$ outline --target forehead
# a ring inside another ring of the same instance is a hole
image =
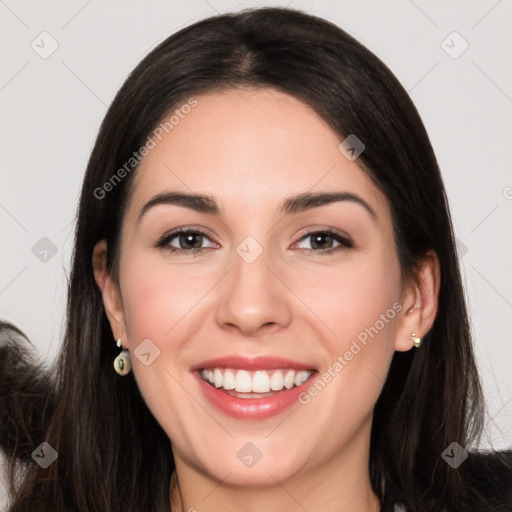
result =
[[[172,124],[163,125],[158,137],[152,136],[156,144],[143,159],[136,173],[132,197],[133,205],[139,207],[153,195],[166,190],[176,190],[210,194],[219,198],[221,203],[235,203],[241,207],[258,204],[263,208],[281,201],[284,196],[311,191],[340,190],[367,195],[366,199],[373,202],[375,209],[386,209],[386,199],[354,161],[349,160],[337,149],[342,139],[309,105],[292,96],[273,89],[237,89],[198,95],[194,97],[196,102],[193,108],[180,109],[178,104],[163,119],[164,124],[178,110],[178,115],[174,115]]]

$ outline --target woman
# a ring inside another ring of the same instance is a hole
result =
[[[14,481],[16,467],[27,470],[13,487],[12,512],[38,509],[63,511],[266,510],[380,511],[512,510],[510,453],[481,455],[467,452],[477,444],[482,427],[482,402],[446,196],[435,156],[415,107],[393,75],[375,56],[339,28],[323,20],[289,9],[266,8],[213,17],[181,30],[160,44],[132,72],[110,106],[91,155],[81,194],[69,291],[66,335],[53,379],[36,367],[22,347],[22,334],[5,325],[1,379],[4,414],[1,437]]]

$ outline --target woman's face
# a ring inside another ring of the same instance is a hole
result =
[[[114,333],[130,351],[134,374],[146,403],[171,440],[178,469],[240,485],[262,485],[308,474],[366,455],[374,406],[383,386],[394,350],[408,350],[412,345],[405,322],[408,293],[402,283],[388,202],[358,165],[338,149],[342,141],[312,109],[295,98],[268,88],[211,93],[196,96],[197,104],[159,135],[138,169],[123,222],[119,268],[119,288],[110,281],[106,303]],[[330,200],[321,194],[340,194]],[[193,232],[179,236],[180,229]]]

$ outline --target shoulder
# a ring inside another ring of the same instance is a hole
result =
[[[470,452],[467,458],[463,463],[469,479],[476,491],[488,500],[492,510],[507,512],[512,511],[512,449],[507,451],[487,452]]]
[[[467,495],[463,497],[453,497],[454,503],[448,508],[444,508],[442,512],[512,512],[512,450],[507,451],[485,452],[469,452],[467,457],[460,465],[452,470],[464,473],[463,477],[468,484]],[[388,502],[382,507],[382,512],[408,512],[408,508],[401,504],[399,498],[393,503]],[[477,503],[485,503],[485,505],[477,505]]]

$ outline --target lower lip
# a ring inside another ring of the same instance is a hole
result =
[[[205,382],[201,377],[198,372],[193,372],[203,393],[210,403],[222,412],[232,417],[239,419],[262,420],[279,414],[296,402],[298,402],[298,395],[311,386],[312,381],[311,377],[305,382],[299,386],[286,390],[281,391],[272,396],[267,397],[250,399],[244,398],[238,398],[216,388]]]

